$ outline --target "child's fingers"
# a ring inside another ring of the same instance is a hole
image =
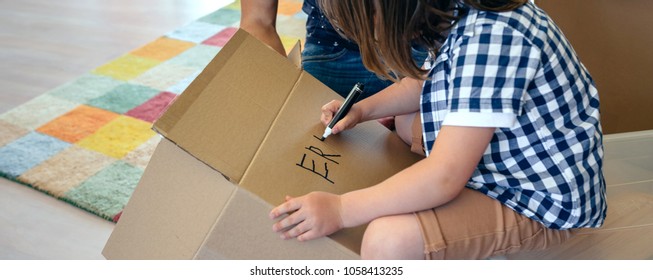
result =
[[[335,124],[333,128],[332,129],[332,134],[337,134],[345,130],[350,126],[351,118],[349,114],[348,114]]]
[[[296,212],[284,218],[273,224],[272,231],[277,232],[287,231],[291,230],[291,227],[296,227],[296,225],[304,221],[304,219],[299,212]]]
[[[281,234],[281,238],[284,239],[289,239],[297,237],[304,234],[306,231],[310,230],[310,229],[305,221],[303,221],[291,228]]]
[[[298,236],[297,235],[297,240],[300,241],[307,241],[312,240],[317,238],[322,237],[316,230],[308,230],[302,234]]]
[[[277,218],[282,215],[299,209],[301,206],[300,202],[296,199],[291,199],[293,198],[287,199],[290,197],[286,197],[286,202],[285,202],[271,210],[270,214],[269,212],[269,216],[272,220],[273,219]]]
[[[321,121],[325,126],[328,125],[342,104],[342,102],[338,100],[333,100],[321,107]]]

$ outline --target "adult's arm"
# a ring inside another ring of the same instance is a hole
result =
[[[278,6],[278,0],[241,0],[241,18],[240,27],[255,37],[268,45],[281,54],[285,56],[286,52],[276,30],[276,21]]]

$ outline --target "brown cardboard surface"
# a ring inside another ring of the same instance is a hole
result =
[[[600,98],[601,120],[604,134],[608,134],[649,130],[653,129],[653,116],[650,112],[653,104],[653,81],[650,77],[653,72],[653,31],[650,13],[653,9],[653,1],[647,0],[614,1],[578,0],[572,1],[538,0],[534,2],[549,14],[571,42],[575,50],[592,75],[597,86]]]
[[[240,183],[240,186],[254,193],[269,203],[276,205],[282,203],[286,195],[299,196],[317,190],[341,194],[349,191],[367,187],[380,182],[417,161],[418,157],[410,153],[408,146],[394,134],[376,122],[362,123],[354,129],[338,135],[332,135],[323,142],[318,139],[324,133],[324,127],[319,121],[320,107],[334,98],[331,94],[320,94],[320,89],[326,93],[327,89],[318,80],[307,74],[302,74],[288,100],[280,112],[278,117]],[[342,230],[331,237],[352,250],[358,252],[365,227]]]
[[[154,125],[155,130],[229,177],[234,183],[239,181],[295,83],[301,72],[299,68],[277,53],[271,53],[269,48],[240,29],[205,69],[175,101]]]
[[[112,233],[102,253],[108,259],[192,259],[203,243],[207,234],[212,228],[227,202],[238,188],[228,181],[219,173],[207,166],[166,139],[162,139],[155,151],[119,222]]]
[[[272,206],[246,190],[239,188],[236,192],[198,253],[196,259],[327,259],[355,259],[359,258],[357,254],[328,238],[317,239],[305,242],[299,242],[295,240],[282,240],[279,235],[271,230],[271,223],[267,216],[261,214],[270,212]]]
[[[317,139],[325,129],[319,121],[320,107],[332,99],[341,99],[338,95],[294,64],[245,32],[240,30],[190,86],[170,107],[153,127],[166,138],[157,148],[143,176],[105,248],[104,255],[110,259],[144,258],[149,259],[233,258],[238,259],[343,259],[357,258],[364,227],[343,230],[329,237],[307,242],[283,241],[271,230],[272,222],[267,215],[273,206],[283,202],[286,195],[297,196],[313,191],[341,193],[376,184],[420,159],[395,134],[376,122],[361,123],[354,129],[321,141]]]

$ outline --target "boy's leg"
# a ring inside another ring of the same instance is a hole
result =
[[[479,192],[465,188],[456,199],[440,207],[410,214],[382,217],[371,222],[366,229],[361,250],[361,258],[367,259],[485,259],[490,257],[523,251],[543,249],[562,243],[572,236],[573,230],[555,230],[547,228],[535,221],[517,213]]]
[[[413,140],[413,133],[412,128],[414,120],[418,113],[410,113],[412,114],[400,115],[395,117],[395,130],[398,136],[408,145],[412,145]]]
[[[422,156],[425,156],[422,133],[421,117],[418,111],[414,113],[397,116],[395,118],[395,125],[396,131],[398,135],[405,143],[411,147],[411,151]]]
[[[371,222],[366,229],[362,244],[361,255],[361,259],[424,259],[423,242],[419,224],[414,214],[405,214],[403,215],[382,217]]]
[[[497,201],[477,191],[465,188],[456,199],[440,207],[416,213],[424,242],[425,259],[485,259],[492,256],[503,255],[516,252],[545,249],[563,242],[570,238],[573,234],[574,230],[556,230],[547,228],[541,224],[506,207]]]
[[[497,201],[477,191],[465,188],[457,198],[446,204],[436,208],[418,212],[414,215],[403,215],[380,218],[369,224],[364,237],[361,257],[392,259],[406,258],[449,259],[480,259],[522,251],[542,249],[564,242],[574,234],[575,230],[553,230],[506,207]],[[399,116],[395,119],[397,133],[411,148],[413,152],[424,155],[420,118],[419,114]],[[419,234],[415,235],[415,223]],[[422,253],[421,257],[415,256]]]

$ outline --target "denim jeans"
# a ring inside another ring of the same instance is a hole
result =
[[[392,81],[379,77],[374,73],[367,70],[364,66],[359,52],[350,50],[342,47],[330,46],[324,46],[310,43],[306,43],[302,55],[302,68],[340,95],[345,97],[356,83],[360,82],[364,84],[364,90],[359,99],[360,100],[368,97],[392,84]],[[426,52],[421,52],[413,50],[416,61],[423,61],[427,57]]]

